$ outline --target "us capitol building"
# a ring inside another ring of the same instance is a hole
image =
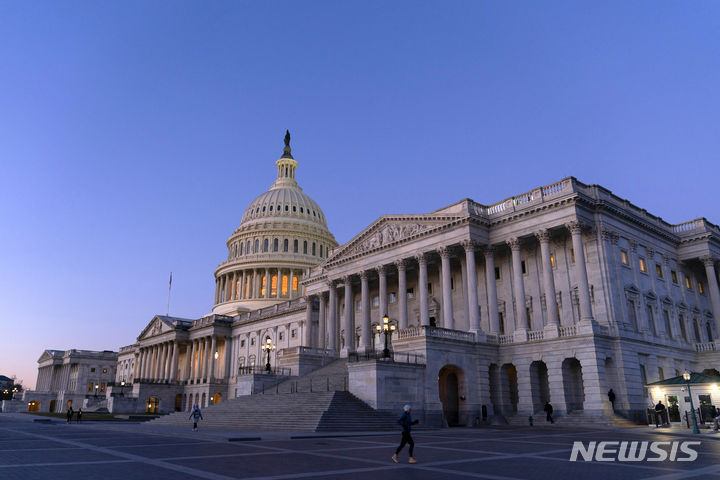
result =
[[[195,403],[205,406],[290,385],[290,391],[302,392],[303,379],[310,378],[310,390],[319,388],[312,375],[332,364],[344,381],[319,380],[322,390],[346,390],[378,411],[398,411],[408,402],[426,425],[466,425],[495,416],[524,421],[550,401],[559,417],[607,417],[613,414],[606,394],[611,387],[616,394],[615,412],[636,419],[648,405],[647,383],[720,365],[716,344],[720,315],[717,263],[720,258],[720,229],[703,218],[672,225],[598,185],[585,185],[572,176],[486,206],[467,198],[426,214],[385,214],[343,245],[338,245],[318,204],[300,188],[296,180],[297,165],[286,134],[284,154],[275,162],[277,178],[268,191],[253,200],[227,241],[227,258],[215,268],[215,295],[211,313],[196,319],[155,315],[133,344],[119,348],[113,384],[103,388],[110,411],[187,411]]]

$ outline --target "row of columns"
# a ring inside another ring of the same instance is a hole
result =
[[[178,362],[180,344],[176,341],[163,342],[146,347],[140,347],[136,361],[135,378],[157,382],[170,382],[178,380],[194,383],[198,383],[205,378],[211,381],[215,378],[215,370],[216,362],[214,356],[217,349],[217,335],[211,335],[195,339],[189,340],[186,347],[185,364],[181,378],[177,378]],[[229,346],[231,341],[226,336],[224,357],[225,363],[223,377],[229,375],[228,371],[230,358]]]
[[[720,334],[720,292],[718,285],[717,275],[715,265],[717,261],[713,256],[710,255],[704,256],[700,259],[703,263],[705,267],[706,275],[708,282],[708,288],[710,296],[713,315],[715,321],[716,331],[719,336]]]
[[[590,293],[582,236],[582,225],[578,222],[571,222],[566,225],[571,234],[575,258],[575,274],[578,284],[581,321],[593,322]],[[338,304],[337,283],[332,281],[327,283],[328,291],[327,319],[321,314],[317,340],[313,340],[309,328],[302,344],[337,351],[337,314]],[[463,268],[466,272],[467,285],[465,302],[468,313],[469,331],[475,333],[481,332],[478,299],[475,251],[477,244],[467,240],[460,243],[466,255]],[[540,230],[534,234],[540,244],[543,269],[542,278],[546,301],[548,325],[559,327],[559,322],[549,242],[550,236],[548,230]],[[521,243],[518,238],[511,238],[506,242],[511,252],[515,300],[518,322],[516,330],[526,331],[530,328],[525,302],[525,290],[520,251]],[[450,249],[445,245],[435,251],[440,257],[440,274],[442,281],[442,327],[449,329],[455,328],[451,283]],[[495,249],[491,244],[484,248],[487,293],[488,297],[490,334],[499,334],[500,328],[494,259]],[[361,311],[360,325],[361,329],[360,349],[365,352],[372,348],[368,270],[355,274],[360,277]],[[413,258],[417,263],[420,324],[425,326],[430,325],[427,262],[429,252],[420,252]],[[409,259],[400,259],[395,262],[398,276],[398,328],[408,328],[407,283],[406,271]],[[344,332],[353,332],[353,299],[352,280],[355,275],[347,275],[340,280],[344,285],[345,311],[340,323]],[[376,268],[379,281],[379,315],[387,314],[387,271],[384,265]],[[354,340],[348,335],[342,353],[354,351]],[[324,307],[325,295],[323,291],[320,304]],[[328,336],[328,344],[324,346],[325,330]],[[312,317],[308,309],[307,322]]]
[[[294,278],[299,284],[302,275],[293,268],[285,268],[269,267],[239,270],[216,277],[215,304],[238,300],[270,298],[297,298],[297,290],[293,290]],[[282,284],[283,272],[287,273],[288,281],[287,294],[282,295]],[[271,294],[271,287],[272,275],[277,277],[275,294]],[[265,279],[265,287],[263,292],[263,279]]]

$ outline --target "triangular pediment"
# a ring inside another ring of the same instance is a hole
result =
[[[155,316],[148,324],[145,328],[137,338],[138,341],[144,339],[157,336],[162,334],[166,332],[175,330],[175,326],[159,316]]]
[[[57,352],[64,353],[64,351],[50,350],[45,350],[42,354],[38,360],[38,363],[54,359],[55,357],[55,353]]]
[[[449,227],[456,221],[466,215],[429,214],[425,215],[401,216],[403,215],[383,216],[374,222],[347,243],[337,248],[324,264],[332,264],[350,258],[380,250],[404,243]]]

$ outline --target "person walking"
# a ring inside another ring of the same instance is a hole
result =
[[[553,416],[552,418],[553,409],[552,405],[547,400],[543,410],[545,411],[546,415],[546,421],[548,421],[552,424],[554,423]]]
[[[404,406],[404,413],[398,420],[398,424],[400,424],[402,428],[402,435],[401,442],[392,458],[395,463],[399,463],[398,455],[405,445],[409,444],[409,463],[417,463],[416,459],[413,456],[414,446],[414,442],[411,435],[411,426],[418,424],[418,420],[412,420],[411,413],[411,406],[408,404]]]
[[[77,423],[79,423],[81,422],[83,411],[82,413],[82,408],[79,408],[78,412],[77,410]]]
[[[666,408],[662,403],[661,401],[658,401],[654,408],[655,409],[656,417],[656,427],[659,427],[658,423],[664,426],[667,424],[665,415],[666,409]]]
[[[72,408],[73,407],[69,406],[66,414],[67,418],[67,423],[69,424],[71,421],[74,413]]]
[[[201,411],[198,404],[194,404],[194,405],[189,418],[193,420],[193,426],[192,430],[197,431],[198,429],[197,424],[200,419],[203,419]]]
[[[614,404],[616,397],[616,396],[612,388],[608,391],[608,393],[607,395],[612,407],[613,413],[615,410]]]

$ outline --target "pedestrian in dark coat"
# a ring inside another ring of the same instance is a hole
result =
[[[71,422],[73,414],[74,414],[72,407],[70,406],[68,409],[66,414],[67,418],[67,422],[68,424]]]
[[[550,423],[554,423],[553,416],[552,418],[553,409],[552,405],[547,400],[546,403],[544,407],[544,411],[546,412],[546,421],[549,421]]]
[[[608,392],[608,398],[612,406],[613,411],[615,410],[614,405],[614,401],[615,403],[616,396],[612,388]]]
[[[198,404],[195,404],[191,413],[189,418],[193,420],[193,431],[197,431],[198,429],[197,424],[199,420],[203,418],[202,415],[201,411]]]
[[[81,421],[83,412],[81,407],[77,412],[77,423],[80,423]]]
[[[411,415],[411,407],[409,404],[404,406],[404,413],[398,420],[398,424],[400,424],[402,428],[402,437],[401,442],[392,458],[395,463],[399,463],[398,459],[398,455],[404,446],[407,444],[409,445],[409,463],[418,463],[413,456],[414,446],[414,442],[411,435],[411,429],[412,425],[418,424],[418,420],[412,420]]]

